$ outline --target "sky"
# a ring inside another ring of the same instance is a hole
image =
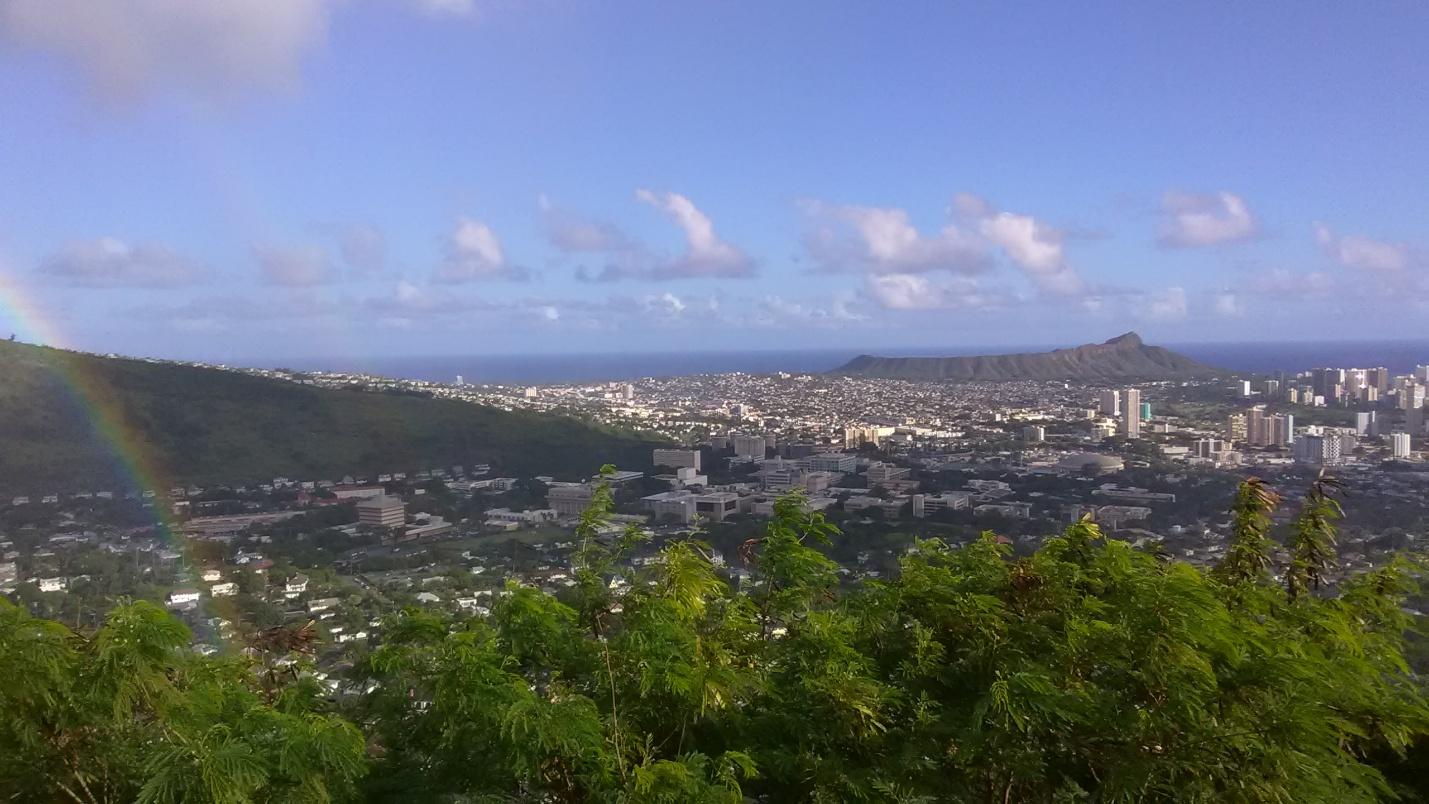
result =
[[[1429,329],[1429,10],[1423,3],[941,3],[508,0],[0,0],[0,334],[93,351],[221,361],[271,362],[286,357],[955,346],[1086,343],[1135,329],[1151,343],[1421,338]]]

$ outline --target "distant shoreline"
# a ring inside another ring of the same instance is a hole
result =
[[[768,373],[783,371],[794,373],[824,372],[834,369],[861,353],[906,356],[949,356],[987,354],[1057,348],[1036,346],[1006,348],[812,349],[804,350],[500,355],[377,357],[369,358],[319,357],[235,363],[252,367],[355,372],[417,380],[453,382],[458,374],[468,383],[521,384],[546,384],[634,380],[642,378],[731,372]],[[1384,366],[1396,373],[1409,373],[1417,363],[1429,363],[1429,340],[1415,341],[1356,341],[1313,343],[1244,343],[1158,344],[1201,362],[1235,371],[1263,373],[1300,371],[1319,366],[1350,367]]]

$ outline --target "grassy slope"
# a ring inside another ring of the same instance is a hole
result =
[[[123,480],[110,447],[95,436],[87,411],[78,404],[71,388],[77,385],[105,409],[119,412],[125,428],[138,435],[142,450],[168,482],[221,483],[252,482],[276,476],[320,478],[487,462],[510,474],[589,474],[606,461],[637,469],[649,466],[651,444],[641,437],[598,428],[565,417],[501,411],[448,400],[317,388],[229,372],[86,355],[0,341],[0,493],[117,489]]]

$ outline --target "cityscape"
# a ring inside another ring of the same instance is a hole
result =
[[[1429,3],[941,3],[511,0],[0,0],[0,802],[79,804],[1376,804],[1429,802],[1429,162]]]

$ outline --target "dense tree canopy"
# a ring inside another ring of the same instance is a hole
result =
[[[77,634],[0,601],[0,793],[22,801],[611,801],[666,802],[809,801],[1373,801],[1395,797],[1391,768],[1429,732],[1429,705],[1403,658],[1415,565],[1403,558],[1330,587],[1338,512],[1332,481],[1312,486],[1283,551],[1268,535],[1278,497],[1256,481],[1243,485],[1233,505],[1235,533],[1223,564],[1209,572],[1104,538],[1094,524],[1081,521],[1022,558],[992,534],[961,548],[924,540],[904,557],[897,577],[847,588],[822,548],[836,530],[795,496],[781,500],[766,532],[739,551],[754,573],[734,589],[698,539],[670,542],[639,572],[622,559],[643,539],[638,529],[603,538],[611,502],[602,490],[580,524],[571,593],[560,598],[510,583],[487,616],[453,621],[418,609],[394,614],[352,678],[367,694],[333,705],[314,695],[304,667],[302,634],[274,631],[242,661],[192,657],[185,628],[150,603],[123,604],[92,634]]]

